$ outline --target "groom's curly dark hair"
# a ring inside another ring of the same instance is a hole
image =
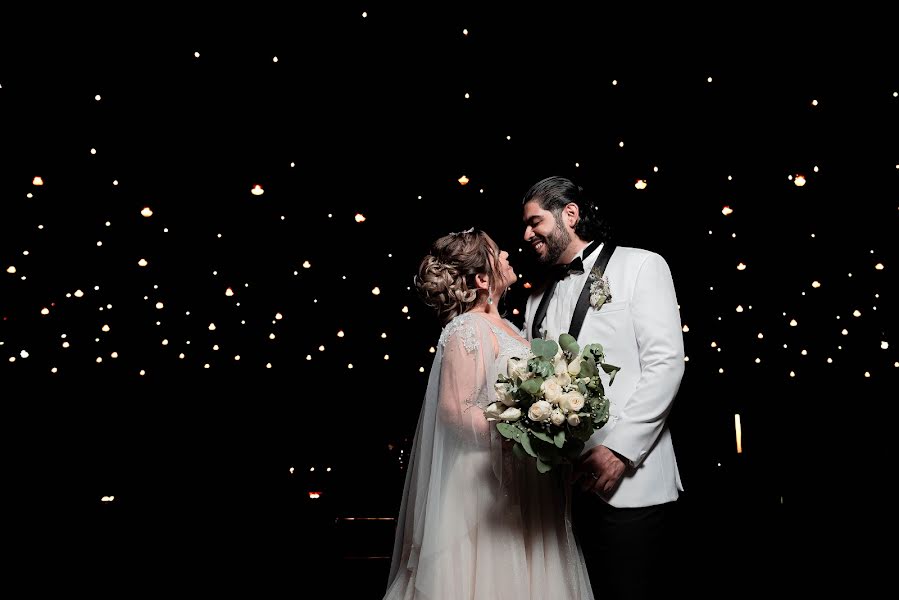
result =
[[[580,216],[574,228],[575,233],[582,239],[588,241],[599,240],[605,242],[612,240],[612,231],[607,221],[602,217],[597,200],[585,193],[582,187],[577,185],[569,179],[559,176],[550,176],[536,183],[526,192],[522,201],[522,206],[531,201],[537,201],[541,208],[552,212],[556,219],[560,219],[562,211],[567,204],[573,203],[578,206]]]

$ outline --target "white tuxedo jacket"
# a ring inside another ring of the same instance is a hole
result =
[[[588,343],[602,343],[607,363],[621,367],[610,387],[608,374],[601,375],[610,404],[610,420],[588,440],[585,450],[602,444],[630,460],[631,465],[607,502],[615,507],[645,507],[675,500],[683,489],[670,434],[666,421],[684,372],[684,352],[681,320],[670,270],[665,260],[656,253],[636,248],[616,247],[606,269],[612,299],[597,310],[589,306],[577,341],[582,349]],[[550,302],[541,330],[543,335],[555,339],[568,329],[578,296],[602,247],[584,259],[585,272],[560,282]],[[526,302],[525,331],[529,340],[532,336],[532,322],[544,292],[538,289]]]

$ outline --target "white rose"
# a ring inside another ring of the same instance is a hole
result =
[[[551,411],[550,419],[553,424],[557,426],[561,426],[565,421],[565,416],[562,411],[556,408]]]
[[[522,414],[520,408],[511,407],[506,409],[497,417],[501,420],[506,421],[516,421],[521,418]]]
[[[512,394],[512,384],[497,382],[494,384],[497,400],[506,406],[513,406],[518,403]]]
[[[495,419],[499,418],[505,406],[498,402],[494,402],[489,405],[484,411],[486,418],[491,419]]]
[[[563,388],[571,384],[571,376],[566,372],[561,373],[563,374],[558,374],[554,376],[555,381]]]
[[[508,375],[513,379],[517,377],[523,380],[527,379],[530,375],[527,370],[527,358],[519,358],[513,357],[508,360],[507,369]]]
[[[580,422],[580,416],[576,413],[570,413],[567,418],[568,424],[573,427],[579,426]]]
[[[580,373],[582,364],[582,356],[578,356],[570,362],[568,366],[567,371],[571,376],[576,376]]]
[[[560,396],[563,394],[563,390],[555,378],[551,378],[544,381],[541,386],[545,400],[553,404],[558,404]]]
[[[537,422],[541,422],[546,420],[549,418],[552,411],[552,407],[550,403],[544,400],[540,400],[532,404],[529,410],[528,415],[531,420]]]
[[[585,402],[585,398],[579,391],[573,390],[574,391],[567,392],[562,395],[559,400],[559,407],[567,413],[578,412],[584,407]]]
[[[559,359],[554,362],[554,373],[557,375],[567,372],[567,368],[568,366],[566,361],[564,357]]]

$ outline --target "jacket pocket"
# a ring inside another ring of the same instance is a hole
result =
[[[594,311],[601,315],[602,315],[623,310],[627,307],[628,303],[627,301],[620,301],[618,302],[614,302],[603,304],[598,311]]]

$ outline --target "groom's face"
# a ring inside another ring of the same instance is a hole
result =
[[[535,253],[538,262],[545,265],[555,264],[559,259],[571,241],[571,235],[562,222],[550,211],[543,209],[536,200],[525,204],[523,217],[525,226],[524,239],[530,246]]]

